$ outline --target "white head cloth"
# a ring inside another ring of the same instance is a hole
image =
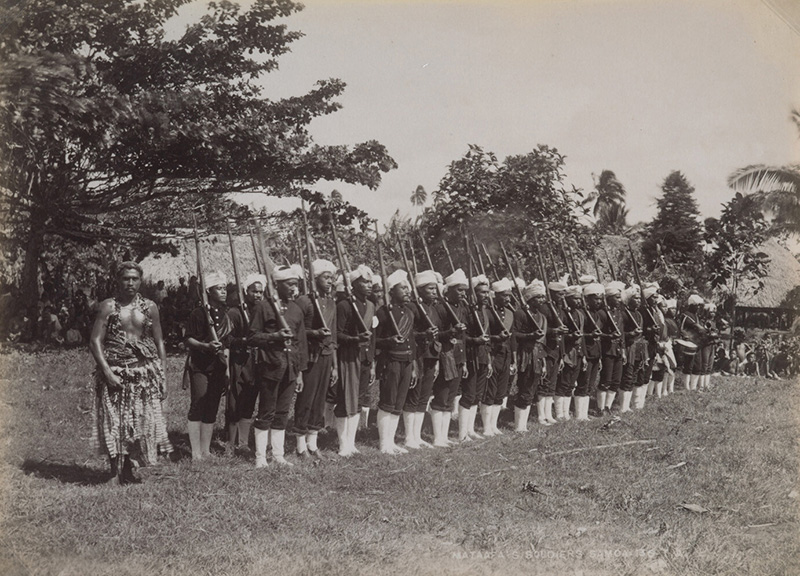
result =
[[[388,289],[391,290],[398,284],[404,284],[410,288],[410,284],[408,279],[408,275],[406,271],[401,269],[399,269],[394,272],[388,276],[387,281],[386,279]]]
[[[491,284],[491,290],[496,293],[509,292],[511,291],[514,285],[510,279],[505,277]]]
[[[280,265],[275,268],[273,272],[273,280],[277,282],[278,281],[284,281],[292,279],[297,279],[299,280],[301,276],[298,274],[298,270],[293,266]]]
[[[595,282],[588,284],[584,286],[583,291],[584,296],[595,295],[603,295],[605,292],[605,288],[602,284]]]
[[[445,286],[449,288],[450,287],[462,285],[467,287],[469,282],[463,270],[459,268],[454,271],[451,275],[447,276],[444,280]]]
[[[210,289],[217,286],[227,286],[227,278],[225,274],[221,272],[215,271],[217,272],[212,272],[205,275],[204,280],[206,290]]]
[[[267,280],[265,275],[257,273],[250,273],[245,279],[243,287],[245,290],[255,283],[260,283],[263,289],[266,287]]]
[[[373,280],[373,272],[368,266],[364,265],[359,265],[357,268],[348,273],[348,277],[351,283],[352,282],[360,278],[362,278],[370,282],[374,281]]]
[[[414,275],[414,286],[419,287],[424,286],[430,284],[436,284],[437,282],[436,274],[431,270],[424,270]]]
[[[535,296],[543,296],[546,294],[546,290],[545,286],[543,282],[539,280],[534,280],[522,290],[523,296],[526,301],[530,299]]]
[[[335,276],[337,268],[331,261],[323,259],[318,259],[313,262],[311,267],[315,278],[324,273],[327,272]]]

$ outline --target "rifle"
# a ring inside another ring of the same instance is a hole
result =
[[[441,241],[444,250],[451,268],[451,274],[455,272],[456,269],[446,242],[444,238]]]
[[[553,328],[558,329],[564,326],[553,302],[546,270],[546,265],[542,266],[541,262],[542,262],[540,250],[537,240],[535,236],[535,242],[537,253],[537,257],[539,257],[542,274],[542,280],[545,284],[547,297],[546,296],[546,301],[556,324]]]
[[[495,281],[500,281],[501,277],[487,249],[485,244],[481,242],[480,246],[483,252],[492,271]]]
[[[608,314],[608,317],[615,334],[621,334],[621,333],[613,318],[612,314],[608,308],[605,292],[603,292],[603,304]],[[596,271],[598,278],[598,282],[602,281],[601,280],[601,276],[596,254],[597,253],[593,252],[593,258]]]
[[[240,310],[247,325],[249,325],[250,320],[248,315],[244,298],[244,287],[242,286],[239,269],[237,256],[233,239],[231,232],[229,221],[226,219],[227,234],[229,239],[234,275],[239,301]]]
[[[612,264],[608,253],[604,245],[602,248],[606,256],[608,267],[613,280],[617,282],[617,275]]]
[[[301,198],[301,206],[306,244],[309,279],[307,290],[310,299],[315,313],[319,316],[322,325],[322,329],[328,329],[326,322],[321,309],[316,288],[314,273],[312,267],[312,252],[310,235],[308,221],[304,199]],[[300,261],[302,264],[302,253]]]
[[[353,310],[358,323],[359,333],[366,333],[371,332],[366,325],[362,316],[357,307],[355,297],[353,293],[349,277],[350,270],[349,266],[349,262],[346,261],[343,253],[343,249],[339,241],[338,235],[332,213],[329,214],[332,232],[336,252],[343,278],[343,282],[347,299],[351,304]]]
[[[298,258],[297,261],[301,268],[305,269],[304,255],[301,246],[300,235],[300,231],[296,229],[295,232],[295,249]],[[309,292],[308,284],[313,282],[313,273],[310,268],[311,260],[308,263],[310,273],[309,280],[301,282],[301,294],[305,294]],[[307,225],[305,211],[303,211],[304,222],[305,228]]]
[[[402,338],[400,331],[392,312],[393,308],[390,298],[388,286],[388,277],[386,273],[382,247],[382,241],[379,233],[377,220],[375,220],[376,241],[379,260],[380,274],[381,274],[384,300],[392,327],[396,335]]]
[[[643,286],[640,275],[637,261],[630,240],[628,242],[629,250],[631,255],[634,277],[641,290],[643,290]],[[640,308],[645,312],[652,326],[657,326],[657,324],[650,307],[642,293]]]
[[[492,298],[488,298],[488,307],[495,321],[496,321],[503,331],[505,331],[502,318],[501,318]],[[477,241],[474,235],[472,235],[473,242],[476,254],[477,254],[478,260],[480,266],[481,274],[486,276],[486,269],[485,271],[483,260],[481,256],[479,246]]]
[[[482,337],[486,337],[486,332],[480,318],[478,311],[478,303],[476,291],[472,280],[474,271],[473,268],[474,263],[470,253],[469,241],[465,230],[463,231],[465,250],[468,260],[468,270],[469,276],[468,280],[470,299],[469,306],[480,332]]]
[[[541,331],[541,327],[535,319],[528,304],[525,300],[519,287],[516,281],[517,274],[515,273],[503,243],[501,241],[500,245],[505,263],[513,279],[513,286],[522,308],[524,310],[529,321],[537,332]]]
[[[584,309],[586,313],[585,315],[592,323],[593,328],[593,332],[598,330],[598,326],[590,314],[588,308],[585,297],[583,294],[583,290],[581,290],[581,301]],[[579,277],[572,247],[568,245],[572,273],[578,283]],[[563,251],[563,245],[562,248]]]
[[[538,264],[539,275],[541,279],[545,284],[547,283],[545,270],[542,259],[539,246],[538,237],[536,230],[536,228],[533,228],[534,245],[536,249],[535,259]]]
[[[455,311],[447,300],[442,292],[438,282],[437,283],[437,292],[440,300],[443,304],[453,320],[454,324],[460,324],[461,322]],[[420,232],[419,234],[430,270],[434,270],[431,256],[425,239]]]
[[[419,274],[419,272],[415,254],[414,249],[412,238],[410,236],[405,238],[408,243],[411,256],[411,262],[413,265],[413,270],[415,275]],[[402,240],[400,243],[402,248]],[[410,274],[410,269],[409,272]]]
[[[265,273],[267,280],[267,284],[265,287],[265,299],[270,303],[276,318],[280,330],[291,330],[284,316],[277,291],[274,282],[273,273],[276,266],[270,257],[268,252],[260,223],[256,222],[255,223],[259,246],[264,265]],[[291,340],[286,338],[284,351],[288,351]]]
[[[249,222],[247,224],[248,231],[251,241],[254,252],[256,263],[257,270],[259,274],[264,274],[264,269],[261,256],[260,256],[259,252],[253,232]]]
[[[219,342],[214,322],[211,316],[209,303],[205,283],[205,278],[196,219],[194,212],[193,213],[194,236],[196,252],[196,258],[198,278],[201,295],[202,305],[212,342]],[[227,364],[227,359],[224,353],[224,349],[221,348],[217,354],[217,358],[224,364]]]
[[[435,327],[427,312],[421,303],[415,288],[410,289],[411,300],[417,307],[422,316],[430,329]],[[401,250],[401,254],[407,271],[409,267],[409,262],[402,239],[399,234],[399,232],[396,232],[397,240]]]
[[[558,244],[563,261],[565,268],[568,274],[570,271],[570,267],[568,258],[561,239],[559,239]],[[572,272],[574,276],[574,281],[577,285],[578,281],[578,277],[573,270]]]

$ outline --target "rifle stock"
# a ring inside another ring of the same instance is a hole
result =
[[[307,288],[307,292],[312,303],[313,309],[316,314],[319,318],[323,329],[328,329],[326,322],[321,309],[316,288],[316,281],[312,266],[312,251],[310,234],[306,209],[304,199],[301,199],[301,206],[306,244],[307,259],[309,279]]]

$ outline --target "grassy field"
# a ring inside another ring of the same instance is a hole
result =
[[[170,392],[165,411],[178,458],[141,471],[145,483],[122,488],[106,484],[106,463],[89,449],[92,393],[88,378],[93,364],[85,350],[31,354],[7,351],[0,355],[0,437],[2,488],[0,508],[0,574],[53,574],[246,575],[463,574],[669,575],[710,574],[768,575],[800,573],[800,525],[798,521],[798,382],[715,378],[715,389],[698,395],[680,391],[610,425],[608,418],[543,428],[532,423],[528,435],[507,434],[446,450],[426,450],[396,457],[379,455],[375,427],[369,428],[361,456],[339,460],[331,450],[335,434],[320,443],[330,457],[318,465],[299,461],[291,470],[274,466],[256,472],[250,456],[224,457],[192,465],[184,427],[189,394],[178,387],[182,358],[170,358]],[[605,449],[596,446],[634,441],[640,443]],[[525,482],[535,483],[537,491],[522,490]],[[511,414],[504,411],[502,423],[507,427]]]

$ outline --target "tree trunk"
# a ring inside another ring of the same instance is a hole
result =
[[[21,303],[29,313],[36,308],[39,297],[39,262],[43,246],[45,233],[45,216],[33,214],[31,218],[31,224],[26,247],[20,286]],[[35,317],[30,319],[35,322]]]

